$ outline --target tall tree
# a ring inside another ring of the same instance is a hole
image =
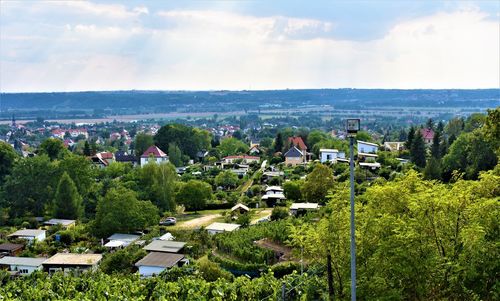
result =
[[[407,139],[405,144],[405,148],[408,150],[412,150],[411,149],[415,135],[415,129],[412,124],[408,132]]]
[[[15,162],[18,157],[18,156],[14,149],[9,144],[0,141],[0,183],[3,183],[3,180],[6,175],[10,174],[11,171]]]
[[[275,152],[282,152],[283,150],[283,138],[281,132],[278,132],[274,141],[274,148]]]
[[[439,131],[435,131],[431,147],[431,156],[437,159],[440,159],[441,157],[441,132]]]
[[[54,201],[54,215],[56,218],[71,219],[76,219],[82,216],[83,210],[81,197],[78,193],[76,186],[68,174],[65,171],[62,175],[56,190]]]
[[[424,141],[420,130],[417,130],[411,146],[410,153],[412,162],[417,166],[422,168],[425,167],[426,161],[426,150]]]
[[[238,176],[232,172],[228,170],[227,170],[218,174],[215,178],[215,182],[217,186],[220,186],[226,188],[233,188],[237,186],[238,184]]]
[[[150,146],[154,145],[154,141],[153,136],[149,135],[145,133],[138,133],[135,138],[134,147],[136,157],[140,157]]]
[[[91,150],[89,142],[86,140],[84,144],[83,153],[83,155],[89,157],[87,156],[91,156]]]
[[[177,180],[178,182],[178,177],[175,168],[172,164],[168,163],[157,164],[153,163],[149,163],[136,171],[138,180],[137,182],[139,189],[138,189],[140,198],[150,200],[163,211],[175,211],[175,200],[174,191]]]
[[[177,145],[176,143],[170,143],[168,148],[168,152],[169,160],[174,166],[178,167],[183,165],[182,158],[182,153],[180,149]]]
[[[45,140],[40,144],[39,149],[40,154],[45,154],[52,160],[58,159],[62,158],[63,155],[67,153],[67,151],[62,141],[58,139],[52,138],[50,138]]]
[[[207,183],[201,181],[195,180],[191,180],[186,183],[182,184],[176,196],[176,201],[181,204],[182,204],[189,210],[194,210],[195,212],[204,208],[207,202],[212,196],[212,190],[211,186]]]
[[[223,157],[224,156],[235,155],[247,152],[249,148],[249,146],[243,142],[235,138],[227,138],[223,140],[222,140],[219,146],[217,147]]]
[[[324,202],[326,196],[329,190],[333,188],[334,184],[333,172],[330,168],[325,165],[321,164],[317,164],[309,175],[307,175],[306,180],[302,186],[302,195],[304,199],[308,202]]]

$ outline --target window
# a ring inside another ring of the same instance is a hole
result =
[[[21,274],[28,274],[28,269],[21,269],[19,270]]]

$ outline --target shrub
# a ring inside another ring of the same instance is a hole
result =
[[[276,206],[278,207],[273,208],[271,215],[271,220],[275,221],[277,220],[284,219],[288,217],[289,217],[289,212],[288,208],[284,207]]]

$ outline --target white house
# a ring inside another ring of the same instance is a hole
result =
[[[6,267],[10,271],[23,276],[28,275],[37,270],[42,270],[42,263],[48,258],[38,258],[20,257],[16,257],[6,256],[0,259],[0,266]]]
[[[181,266],[185,264],[189,263],[182,254],[155,252],[149,253],[143,258],[136,263],[135,266],[138,267],[139,272],[142,277],[149,277],[153,276],[158,275],[167,269],[171,268],[175,266]]]
[[[24,239],[28,241],[29,243],[33,243],[35,241],[39,242],[45,240],[46,236],[46,232],[45,230],[31,229],[22,229],[24,230],[19,230],[9,235],[8,236],[8,237],[15,238]]]
[[[126,234],[116,233],[106,239],[109,241],[104,246],[111,249],[116,248],[120,248],[125,247],[131,244],[140,238],[140,236],[138,235]]]
[[[367,142],[358,140],[357,143],[357,149],[358,153],[370,153],[374,154],[377,153],[378,149],[378,145],[374,143]]]
[[[51,219],[43,223],[46,225],[53,226],[58,225],[60,225],[64,228],[68,228],[73,226],[76,224],[76,220],[61,219],[57,219],[53,218],[55,219]]]
[[[338,157],[339,151],[336,149],[320,149],[320,161],[321,163],[330,162],[335,162]]]
[[[208,233],[212,235],[214,234],[226,232],[231,232],[237,230],[240,226],[239,224],[225,223],[214,222],[205,228],[208,232]]]
[[[262,195],[262,200],[267,202],[268,206],[273,206],[278,202],[286,199],[283,188],[279,186],[268,186],[266,189],[266,193],[263,197]]]
[[[156,146],[152,145],[154,146],[151,146],[141,155],[140,162],[141,167],[145,165],[150,162],[154,162],[158,164],[169,161],[168,155],[166,154],[160,149]]]

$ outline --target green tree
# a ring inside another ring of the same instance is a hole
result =
[[[89,157],[87,156],[91,156],[91,151],[92,153],[89,142],[86,140],[84,144],[83,153],[83,155]]]
[[[231,188],[235,188],[238,184],[238,176],[232,172],[228,170],[220,173],[215,177],[215,182],[217,186],[220,186],[226,188],[226,189]]]
[[[441,164],[441,160],[433,156],[427,160],[425,168],[423,172],[424,178],[427,180],[440,180],[441,178],[442,171]]]
[[[10,173],[16,160],[18,159],[18,156],[14,149],[9,144],[0,141],[0,183],[3,183],[4,178]]]
[[[435,135],[434,135],[431,147],[431,156],[437,159],[440,159],[442,154],[442,150],[441,132],[439,131],[435,131]]]
[[[195,180],[191,180],[186,183],[181,185],[176,197],[177,202],[184,205],[188,210],[192,210],[196,211],[204,209],[208,200],[212,199],[212,190],[211,186],[207,183],[201,181]]]
[[[405,147],[407,150],[411,150],[411,149],[415,135],[415,131],[416,131],[414,127],[412,126],[411,126],[408,132],[407,139],[405,143]]]
[[[54,215],[56,218],[71,219],[78,219],[82,214],[82,202],[81,197],[78,193],[76,186],[68,174],[65,171],[62,175],[56,190],[54,201]]]
[[[489,110],[482,130],[484,134],[484,136],[488,143],[490,143],[495,150],[498,156],[500,153],[500,107]]]
[[[223,140],[222,140],[220,144],[217,148],[220,152],[222,156],[226,156],[239,154],[247,152],[249,148],[248,145],[241,141],[235,138],[227,138]]]
[[[178,167],[183,165],[182,158],[182,153],[179,147],[174,143],[170,143],[168,148],[168,152],[169,160],[174,166]]]
[[[420,130],[417,130],[411,146],[410,153],[412,162],[417,166],[422,168],[425,167],[426,161],[426,150],[424,141],[421,133]]]
[[[92,225],[93,233],[98,237],[104,238],[114,233],[127,233],[157,224],[159,220],[158,208],[149,201],[142,201],[138,200],[135,192],[120,186],[115,188],[111,188],[104,197],[99,200],[97,206],[95,219]]]
[[[135,138],[134,144],[134,148],[136,157],[140,157],[150,146],[154,145],[154,141],[153,136],[149,135],[145,133],[138,133]]]
[[[289,200],[298,201],[302,199],[301,186],[303,183],[300,181],[288,181],[283,184],[283,186],[285,197]]]
[[[154,138],[155,144],[162,149],[168,149],[168,145],[171,143],[177,144],[181,150],[183,154],[188,156],[192,159],[195,159],[198,151],[203,150],[208,150],[210,147],[211,137],[209,132],[205,130],[194,128],[179,124],[169,124],[160,128],[160,129]]]
[[[163,211],[175,211],[175,197],[174,193],[176,182],[179,180],[174,166],[169,163],[155,164],[157,163],[149,163],[135,171],[137,174],[137,178],[138,190],[140,198],[150,200]]]
[[[372,137],[371,136],[368,132],[364,131],[359,131],[356,135],[356,140],[367,141],[365,142],[370,142],[372,141]]]
[[[448,122],[445,127],[445,132],[448,137],[454,136],[455,138],[459,136],[460,134],[464,129],[465,124],[463,119],[458,117],[450,120]]]
[[[40,144],[39,149],[39,153],[47,155],[51,160],[59,159],[63,157],[67,152],[66,148],[65,148],[63,143],[60,139],[50,138],[45,140]]]
[[[278,132],[274,141],[274,148],[275,152],[282,152],[284,144],[283,146],[284,141],[281,132]]]
[[[314,168],[312,172],[308,175],[302,187],[302,195],[304,199],[308,202],[323,202],[329,190],[333,188],[334,182],[333,173],[330,168],[325,165],[321,164],[317,164]]]

